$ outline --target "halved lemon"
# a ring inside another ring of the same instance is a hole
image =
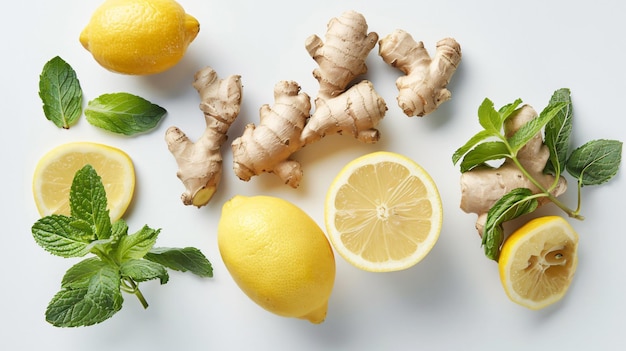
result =
[[[498,264],[501,281],[506,293],[511,300],[525,307],[536,310],[546,307],[560,300],[566,293],[572,281],[577,265],[578,235],[564,218],[557,216],[546,216],[531,220],[517,230],[507,239],[503,245]]]
[[[325,204],[325,222],[330,241],[340,255],[353,265],[366,271],[385,272],[407,269],[420,261],[431,251],[439,237],[443,215],[441,199],[436,184],[427,172],[414,161],[400,154],[381,151],[362,156],[348,163],[335,178],[327,193]]]
[[[71,186],[75,173],[85,165],[90,164],[101,178],[106,192],[110,217],[114,221],[122,217],[132,200],[135,184],[135,173],[132,161],[125,152],[117,148],[103,144],[88,142],[72,142],[58,146],[47,153],[41,158],[36,166],[33,178],[33,191],[35,203],[41,216],[56,214],[70,215],[69,196]]]

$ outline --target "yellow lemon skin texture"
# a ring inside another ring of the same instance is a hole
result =
[[[100,65],[109,70],[118,73],[134,75],[146,75],[164,72],[178,63],[184,55],[189,45],[196,37],[199,31],[199,23],[196,18],[186,13],[180,4],[172,0],[107,0],[100,7],[96,9],[87,25],[80,34],[79,40],[83,47],[89,51]]]
[[[336,267],[333,251],[324,233],[314,220],[294,204],[280,198],[268,196],[236,196],[224,204],[218,227],[218,247],[225,266],[241,290],[258,305],[271,312],[280,316],[304,319],[316,324],[323,322],[327,314],[328,302],[334,284]]]

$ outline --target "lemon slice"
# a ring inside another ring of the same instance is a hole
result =
[[[375,152],[356,159],[347,164],[335,178],[328,191],[325,204],[325,221],[330,241],[341,256],[355,266],[367,271],[380,272],[395,271],[409,268],[424,258],[434,246],[440,234],[443,215],[441,199],[436,185],[428,173],[419,165],[407,157],[391,152]]]
[[[568,290],[577,266],[577,257],[578,235],[564,218],[557,216],[547,216],[532,220],[513,233],[504,243],[498,263],[501,281],[505,291],[511,300],[525,307],[536,310],[546,307],[560,300]]]
[[[85,165],[90,164],[101,178],[106,192],[110,217],[114,221],[120,218],[128,207],[133,196],[135,184],[135,175],[133,163],[128,155],[121,150],[107,145],[89,142],[73,142],[60,145],[50,151],[42,157],[36,166],[33,179],[33,191],[35,203],[41,216],[56,214],[70,215],[69,198],[70,189],[75,173]]]

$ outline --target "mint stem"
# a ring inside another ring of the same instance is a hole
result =
[[[138,284],[133,280],[129,278],[124,277],[122,280],[123,284],[124,283],[123,287],[126,292],[133,294],[136,296],[142,305],[144,309],[147,309],[149,305],[147,301],[140,290]]]

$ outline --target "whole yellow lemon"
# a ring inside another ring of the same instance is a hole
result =
[[[313,219],[297,206],[280,198],[268,196],[236,196],[224,204],[218,227],[218,245],[223,262],[234,280],[245,294],[264,309],[281,316],[304,319],[316,324],[323,322],[326,316],[329,298],[334,285],[335,273],[335,261],[332,249],[326,236]]]
[[[199,31],[199,24],[196,18],[186,13],[180,4],[173,0],[107,0],[94,12],[89,22],[80,35],[79,41],[93,56],[100,65],[113,72],[136,75],[145,75],[159,73],[171,68],[182,59],[189,45],[195,38]]]

